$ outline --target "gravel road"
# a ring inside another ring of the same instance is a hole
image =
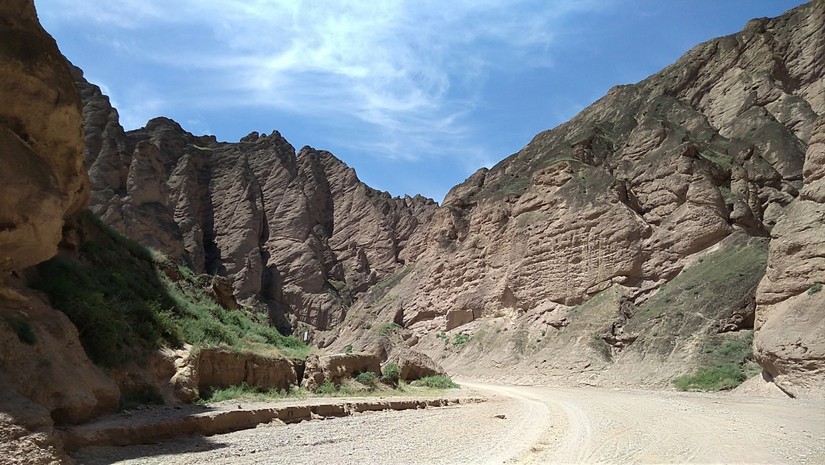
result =
[[[435,409],[369,413],[337,419],[270,426],[209,437],[187,437],[159,444],[122,447],[97,447],[80,450],[74,456],[80,464],[262,464],[285,463],[365,464],[502,463],[752,463],[825,464],[825,402],[769,398],[735,398],[728,395],[527,386],[502,386],[464,382],[463,387],[491,397],[488,402]]]

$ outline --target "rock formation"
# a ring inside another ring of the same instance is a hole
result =
[[[274,322],[282,329],[290,329],[286,317],[325,330],[340,322],[353,298],[420,252],[421,244],[410,240],[414,232],[429,222],[437,204],[422,197],[392,198],[361,183],[353,171],[328,152],[305,147],[299,153],[276,131],[269,135],[252,133],[237,143],[222,143],[209,136],[197,137],[184,131],[177,123],[165,118],[152,119],[143,129],[124,133],[116,113],[97,87],[86,82],[78,71],[76,75],[84,103],[85,154],[91,181],[91,210],[125,234],[176,259],[186,261],[196,272],[230,276],[238,300],[268,309]]]
[[[766,374],[792,395],[814,395],[823,372],[821,293],[816,291],[822,277],[822,116],[825,112],[825,3],[816,0],[775,19],[755,19],[742,32],[698,45],[672,65],[636,84],[619,86],[566,123],[538,135],[521,150],[490,169],[482,169],[451,190],[441,207],[422,197],[397,199],[367,187],[333,154],[306,147],[297,152],[278,134],[250,134],[235,144],[190,134],[168,118],[155,118],[142,129],[125,132],[105,95],[75,72],[84,105],[83,120],[93,211],[120,231],[191,266],[196,272],[227,276],[237,301],[266,311],[279,328],[316,331],[318,345],[369,351],[384,323],[404,327],[403,344],[423,350],[455,371],[513,372],[522,377],[606,384],[664,384],[702,364],[715,347],[747,343],[756,329],[756,357]]]
[[[411,240],[426,244],[420,258],[397,284],[380,292],[388,297],[377,303],[364,299],[353,308],[342,332],[329,335],[335,346],[359,343],[365,321],[396,321],[420,336],[430,354],[446,356],[451,369],[477,375],[520,364],[522,377],[569,377],[592,383],[664,383],[702,361],[701,348],[734,341],[736,331],[754,329],[754,290],[764,271],[765,243],[760,237],[773,237],[767,274],[758,289],[757,358],[768,373],[804,388],[822,382],[822,293],[798,298],[806,302],[778,304],[822,281],[825,228],[821,195],[821,117],[825,111],[825,2],[812,2],[775,19],[753,19],[741,33],[700,44],[670,66],[639,83],[617,87],[565,124],[536,136],[525,148],[489,169],[482,169],[451,190],[427,229],[418,229]],[[718,303],[700,302],[710,290],[695,290],[697,302],[680,301],[685,295],[664,293],[662,283],[690,283],[701,270],[706,280],[727,279],[715,292]],[[480,342],[457,354],[447,340],[462,332]],[[580,308],[594,312],[586,325],[577,315]],[[497,346],[492,355],[482,349]],[[669,335],[661,338],[665,322]]]
[[[32,2],[28,0],[11,0],[0,5],[0,44],[0,93],[3,103],[0,113],[0,145],[3,151],[0,161],[0,230],[0,279],[12,270],[20,270],[55,256],[65,220],[70,219],[85,207],[88,197],[88,181],[82,158],[78,156],[82,152],[81,119],[78,94],[72,82],[68,63],[60,53],[55,42],[40,26]]]
[[[804,183],[797,198],[790,203],[771,232],[771,241],[766,273],[759,286],[757,294],[755,353],[760,363],[778,386],[791,395],[805,397],[825,397],[825,292],[821,291],[825,278],[825,118],[820,117],[816,124],[808,147],[803,172]]]

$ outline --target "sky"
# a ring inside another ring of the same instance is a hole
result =
[[[306,145],[330,151],[356,170],[361,181],[395,195],[421,194],[441,202],[449,189],[483,166],[489,167],[525,146],[535,134],[563,123],[617,85],[635,83],[669,65],[698,43],[742,30],[750,18],[777,16],[802,2],[795,0],[396,0],[34,0],[42,25],[56,40],[61,51],[110,97],[126,130],[138,128],[157,115],[172,118],[194,135],[213,134],[221,141],[234,142],[253,131],[268,134],[277,129],[297,150]]]

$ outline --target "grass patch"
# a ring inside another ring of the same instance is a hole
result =
[[[728,390],[734,388],[759,371],[758,365],[754,364],[752,351],[753,331],[746,331],[743,336],[719,343],[718,339],[710,342],[705,348],[704,365],[697,368],[694,373],[676,378],[674,384],[678,391],[713,391]],[[719,344],[714,347],[714,343]]]
[[[807,293],[808,295],[812,295],[817,293],[821,291],[823,287],[823,283],[816,282],[808,289]]]
[[[442,375],[433,375],[418,379],[412,382],[413,387],[414,386],[426,387],[434,389],[450,389],[459,388],[460,386],[451,380],[448,376]]]
[[[395,331],[395,330],[402,329],[402,326],[396,323],[391,323],[383,325],[379,331],[379,335],[384,336],[385,336]]]
[[[276,400],[290,398],[303,398],[308,395],[305,391],[295,386],[288,390],[279,390],[275,389],[264,391],[246,384],[246,383],[232,386],[225,388],[216,388],[204,393],[204,396],[198,401],[199,405],[231,400],[263,401]]]
[[[80,228],[84,239],[79,257],[58,256],[37,266],[38,276],[32,285],[48,294],[52,306],[64,312],[78,329],[80,340],[88,356],[98,365],[109,368],[119,366],[145,349],[152,349],[165,345],[177,347],[185,343],[196,345],[228,345],[237,349],[268,350],[276,349],[286,356],[303,357],[309,348],[296,337],[282,335],[261,316],[240,309],[230,310],[216,304],[198,284],[193,272],[182,266],[175,270],[184,278],[174,283],[162,270],[164,266],[174,266],[161,254],[155,254],[117,233],[87,211],[80,217]]]

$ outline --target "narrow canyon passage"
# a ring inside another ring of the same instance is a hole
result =
[[[293,425],[265,427],[210,437],[188,437],[154,445],[86,448],[74,454],[80,464],[189,464],[342,463],[775,463],[812,464],[825,463],[825,402],[769,398],[737,398],[729,395],[528,386],[509,386],[462,382],[463,387],[491,397],[488,402],[437,409],[372,413],[324,421],[312,421]]]

